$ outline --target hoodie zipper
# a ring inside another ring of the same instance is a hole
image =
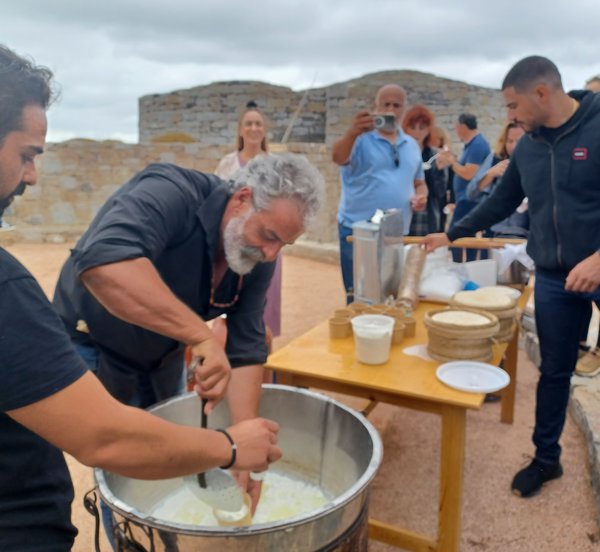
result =
[[[555,231],[556,242],[557,244],[556,251],[557,259],[559,266],[563,266],[561,251],[562,251],[558,226],[558,206],[557,197],[558,195],[557,184],[555,176],[555,162],[554,149],[552,145],[549,145],[550,157],[550,171],[551,187],[553,196],[552,200],[553,206],[553,223]],[[560,137],[554,142],[556,143]]]
[[[553,207],[553,222],[557,244],[556,253],[558,265],[562,268],[564,265],[562,258],[562,249],[558,225],[558,186],[556,180],[555,162],[554,147],[565,137],[576,130],[580,126],[581,118],[577,121],[554,140],[553,144],[551,144],[542,138],[541,142],[545,143],[549,146],[550,154],[550,171],[551,187],[553,195],[552,201]],[[581,101],[580,106],[581,109]]]

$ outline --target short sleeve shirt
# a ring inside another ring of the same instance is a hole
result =
[[[139,371],[148,371],[158,368],[165,357],[180,346],[175,340],[124,321],[112,315],[88,293],[79,278],[81,273],[90,267],[143,257],[151,261],[165,283],[178,298],[205,320],[226,312],[228,316],[228,336],[226,351],[232,367],[264,363],[267,356],[263,315],[266,293],[274,268],[274,263],[260,263],[244,278],[240,290],[240,276],[227,270],[210,303],[213,259],[218,245],[221,220],[229,197],[228,186],[217,177],[167,164],[154,164],[139,173],[109,198],[75,248],[62,269],[55,292],[54,303],[70,335],[77,341],[77,320],[86,321],[94,345],[117,364]],[[230,304],[237,294],[239,299],[230,307],[213,307]]]
[[[462,165],[472,164],[479,165],[483,163],[490,152],[489,144],[481,134],[477,134],[472,140],[465,145],[461,156],[458,162]],[[469,181],[461,177],[455,172],[453,182],[454,193],[456,202],[467,200],[466,191]]]
[[[394,208],[402,211],[404,230],[404,234],[408,233],[412,216],[410,201],[415,192],[414,183],[416,179],[424,180],[424,173],[420,148],[414,139],[398,129],[398,134],[395,145],[381,136],[375,130],[359,136],[355,142],[349,163],[341,168],[342,188],[338,212],[338,222],[350,228],[354,222],[370,219],[377,209],[385,210]]]
[[[35,403],[52,395],[72,384],[87,371],[64,331],[61,322],[35,280],[20,263],[4,250],[0,250],[0,418],[0,551],[36,551],[65,552],[70,550],[77,532],[70,519],[73,488],[62,452],[8,416],[6,412]]]

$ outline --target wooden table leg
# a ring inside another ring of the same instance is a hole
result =
[[[459,552],[462,503],[462,496],[466,435],[466,410],[447,405],[442,409],[442,436],[440,482],[439,512],[438,527],[438,551],[443,552]]]
[[[515,323],[512,337],[508,345],[505,353],[503,367],[510,377],[510,384],[502,391],[501,414],[500,418],[503,423],[513,424],[514,416],[514,409],[517,380],[517,363],[518,349],[519,325]]]

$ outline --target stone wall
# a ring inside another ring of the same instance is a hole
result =
[[[494,142],[506,114],[499,90],[480,87],[416,71],[403,70],[374,73],[360,78],[322,88],[294,92],[290,88],[258,82],[231,82],[217,83],[169,93],[144,96],[139,100],[139,134],[141,143],[149,143],[158,136],[174,132],[184,133],[204,144],[234,144],[238,116],[249,100],[254,100],[267,116],[271,141],[280,142],[299,104],[304,101],[289,138],[290,142],[332,143],[346,131],[358,109],[371,108],[377,88],[388,83],[400,83],[407,91],[409,104],[423,103],[433,111],[440,125],[448,130],[458,153],[461,147],[453,131],[453,124],[461,112],[473,112],[478,118],[480,128],[490,142]]]
[[[233,82],[213,83],[213,84],[170,93],[145,96],[139,99],[139,143],[150,143],[155,137],[174,132],[186,134],[206,145],[227,145],[233,147],[237,131],[238,118],[248,101],[253,100],[268,117],[269,139],[274,142],[280,142],[297,107],[302,96],[285,87],[258,82]],[[312,90],[307,94],[302,112],[295,125],[288,141],[313,142],[325,142],[325,94],[323,90]]]
[[[38,184],[28,188],[24,195],[16,199],[6,214],[8,220],[17,224],[17,231],[2,234],[2,242],[19,240],[32,241],[60,241],[77,238],[89,224],[95,214],[111,194],[138,171],[153,162],[167,162],[207,172],[214,170],[220,158],[232,149],[227,146],[204,146],[200,144],[152,144],[134,145],[111,141],[99,142],[84,140],[74,140],[56,144],[48,144],[38,166]],[[328,148],[322,144],[292,144],[285,148],[275,147],[278,152],[286,150],[305,155],[320,171],[326,180],[327,186],[326,201],[320,215],[303,239],[318,242],[334,242],[336,238],[335,216],[340,187],[337,167],[331,162]]]
[[[493,145],[505,119],[506,113],[501,93],[497,90],[476,86],[415,71],[390,71],[377,73],[332,86],[327,88],[327,125],[325,133],[327,143],[331,144],[341,136],[351,124],[357,110],[372,108],[375,94],[380,87],[389,83],[401,84],[407,91],[409,106],[420,102],[430,109],[436,117],[436,124],[447,130],[453,143],[453,150],[458,154],[463,148],[453,130],[455,121],[460,113],[467,112],[475,114],[478,120],[478,127],[488,140]]]
[[[36,241],[74,239],[84,230],[109,195],[134,174],[152,162],[169,162],[211,173],[224,154],[232,150],[240,108],[253,99],[268,115],[272,150],[279,151],[287,150],[304,154],[316,165],[325,178],[327,186],[326,202],[320,216],[303,240],[312,243],[327,244],[327,251],[334,251],[337,235],[335,218],[340,190],[338,167],[330,161],[330,145],[349,127],[356,110],[371,107],[377,88],[393,81],[406,87],[409,104],[424,103],[435,113],[439,124],[449,130],[457,154],[462,148],[451,129],[458,114],[467,111],[477,115],[481,131],[493,142],[505,116],[501,94],[497,91],[414,71],[388,71],[369,75],[343,83],[297,93],[288,88],[259,82],[227,82],[139,98],[140,144],[134,145],[113,141],[97,142],[86,140],[75,140],[49,145],[40,161],[38,185],[16,200],[7,213],[9,222],[18,222],[17,232],[2,233],[2,243],[20,239]],[[153,138],[169,133],[183,133],[197,141],[190,143],[154,143]],[[303,105],[287,145],[279,144],[298,106],[303,100]]]

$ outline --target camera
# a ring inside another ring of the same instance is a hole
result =
[[[375,128],[390,131],[394,130],[396,126],[396,119],[395,115],[391,114],[376,114],[373,118]]]

